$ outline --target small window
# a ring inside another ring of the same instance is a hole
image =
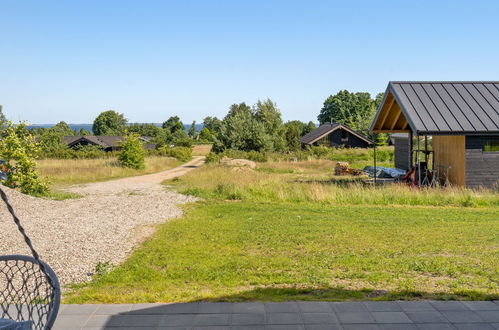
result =
[[[488,152],[499,152],[499,141],[486,141],[484,145],[483,151]]]

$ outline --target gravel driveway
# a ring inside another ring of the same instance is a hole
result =
[[[196,157],[191,161],[174,169],[159,173],[70,187],[66,190],[82,194],[82,198],[57,201],[31,197],[10,189],[4,188],[34,245],[41,256],[56,272],[62,284],[75,283],[89,280],[98,262],[109,262],[116,264],[122,262],[135,246],[153,233],[155,225],[182,215],[182,211],[177,205],[194,201],[193,197],[185,196],[165,189],[159,182],[182,175],[202,164],[204,157]],[[0,254],[31,254],[3,204],[0,208]]]

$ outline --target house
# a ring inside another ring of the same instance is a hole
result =
[[[91,145],[101,147],[105,151],[116,151],[121,149],[120,143],[126,138],[122,136],[97,136],[89,135],[87,136],[66,136],[62,139],[69,147],[74,149],[82,146]],[[143,141],[145,150],[150,150],[155,149],[156,145],[149,142],[150,138],[148,137],[141,137],[140,139]]]
[[[299,140],[302,144],[309,145],[321,145],[331,147],[346,147],[367,148],[374,144],[372,141],[363,135],[357,132],[345,125],[337,123],[325,123],[300,138]]]
[[[473,188],[482,187],[493,187],[499,183],[499,82],[480,81],[428,82],[403,81],[389,83],[382,102],[375,116],[370,130],[375,133],[402,133],[409,134],[409,146],[408,163],[420,169],[422,164],[429,167],[435,175],[446,177],[451,184]],[[432,150],[428,150],[428,137],[432,137]],[[421,137],[425,142],[424,150],[421,144]],[[416,139],[416,148],[412,140]],[[433,158],[431,166],[428,161]]]

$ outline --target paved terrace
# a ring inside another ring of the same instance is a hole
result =
[[[303,302],[265,303],[256,302],[242,303],[212,303],[208,302],[169,304],[81,305],[62,305],[57,322],[54,329],[163,329],[248,330],[273,329],[292,330],[305,329],[309,330],[342,329],[346,330],[405,329],[435,330],[456,329],[464,330],[499,329],[499,301],[472,301],[468,302],[448,301],[396,301],[394,302]]]

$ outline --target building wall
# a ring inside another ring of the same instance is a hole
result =
[[[328,135],[331,146],[342,146],[356,148],[368,148],[369,144],[365,141],[361,139],[347,131],[340,129],[338,129]]]
[[[409,139],[407,138],[395,138],[393,139],[394,143],[394,157],[395,167],[401,169],[408,170],[410,165],[409,162]]]
[[[465,170],[466,166],[465,157],[465,136],[439,136],[435,135],[432,140],[435,162],[435,167],[440,171],[439,176],[441,177],[447,173],[446,169],[438,166],[450,167],[448,170],[449,176],[449,180],[452,185],[463,186],[465,185]]]
[[[487,152],[483,151],[486,141],[494,141],[499,142],[499,136],[492,137],[476,136],[466,136],[466,186],[472,188],[486,187],[491,188],[499,184],[499,152]]]

